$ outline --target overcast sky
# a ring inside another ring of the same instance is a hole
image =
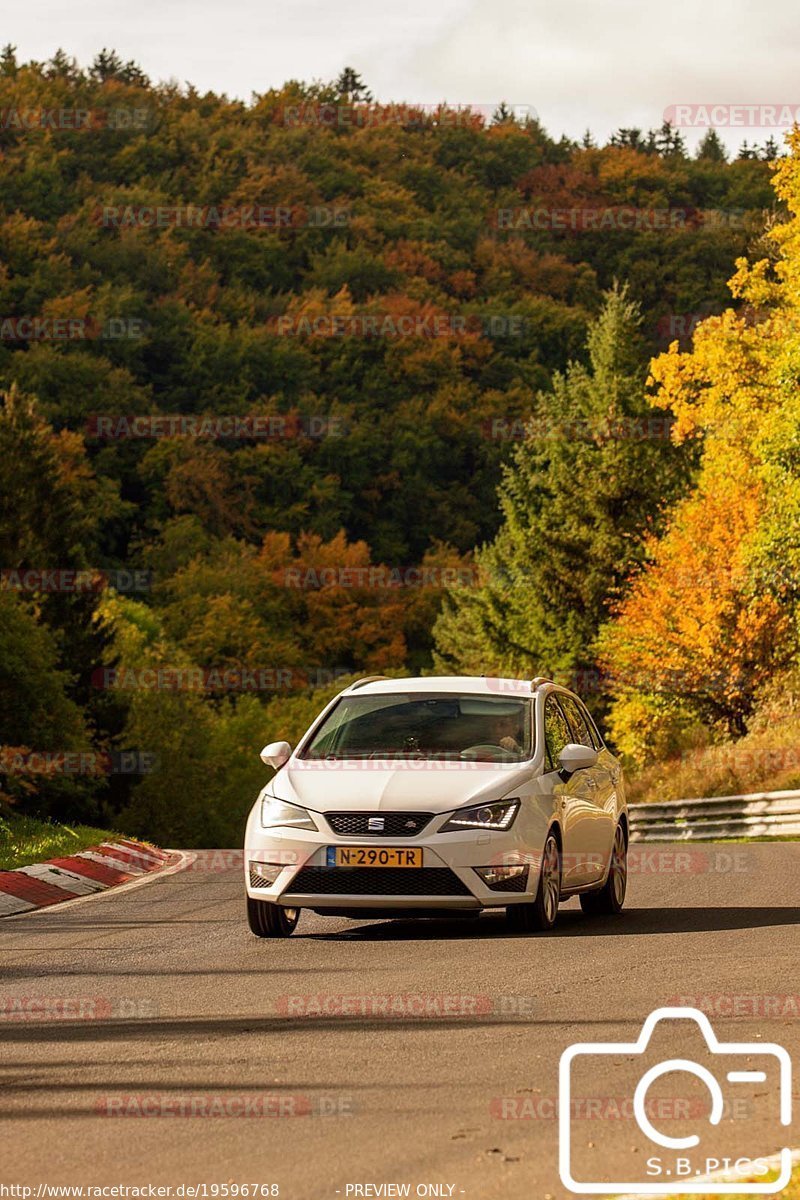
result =
[[[721,0],[657,2],[646,0],[408,0],[388,4],[385,0],[287,0],[281,5],[262,0],[137,0],[136,4],[109,6],[90,0],[35,0],[6,9],[2,37],[17,45],[19,58],[47,59],[59,45],[86,65],[103,45],[137,61],[154,80],[172,78],[244,98],[290,79],[334,78],[345,64],[357,68],[380,101],[494,104],[501,100],[533,107],[551,135],[580,136],[588,125],[601,141],[619,125],[656,126],[669,105],[679,103],[800,105],[797,9],[785,0]],[[763,141],[770,130],[737,128],[722,135],[737,148],[743,139]]]

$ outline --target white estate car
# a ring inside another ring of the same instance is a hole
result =
[[[459,914],[477,916],[483,909],[504,907],[514,931],[548,930],[555,923],[559,901],[578,894],[585,913],[619,914],[626,891],[628,824],[623,774],[578,696],[544,678],[528,681],[469,677],[365,678],[346,688],[323,711],[294,750],[284,741],[265,746],[260,758],[276,770],[254,805],[247,823],[244,861],[249,925],[258,937],[289,936],[302,910],[361,919]]]

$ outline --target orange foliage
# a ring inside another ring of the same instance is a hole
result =
[[[296,612],[298,637],[306,645],[310,659],[338,666],[353,662],[367,670],[380,671],[400,668],[405,661],[406,647],[404,633],[405,597],[387,567],[371,563],[369,548],[364,541],[348,543],[344,530],[326,543],[317,534],[300,534],[293,552],[288,535],[272,532],[264,538],[259,560],[274,582],[286,589],[286,595]]]
[[[741,732],[754,692],[790,655],[792,626],[784,607],[764,588],[754,587],[746,559],[747,544],[756,531],[763,508],[762,490],[755,476],[719,474],[713,476],[678,507],[672,524],[663,540],[650,544],[651,561],[619,608],[616,623],[605,628],[600,639],[600,665],[614,681],[617,695],[632,691],[676,699],[689,698],[712,719],[723,720],[733,732]]]

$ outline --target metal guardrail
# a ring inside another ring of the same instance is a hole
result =
[[[648,842],[770,837],[800,837],[800,791],[780,791],[702,799],[694,799],[631,805],[629,809],[631,841]]]

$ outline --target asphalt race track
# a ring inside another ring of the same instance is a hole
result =
[[[351,1190],[354,1184],[445,1185],[439,1195],[522,1198],[569,1195],[559,1180],[555,1110],[560,1052],[575,1041],[633,1041],[653,1008],[701,996],[723,1041],[778,1041],[800,1064],[800,845],[777,844],[640,847],[629,883],[628,909],[620,920],[584,918],[575,900],[562,908],[556,931],[546,936],[509,936],[502,915],[470,920],[355,922],[304,914],[295,935],[287,941],[257,941],[246,927],[241,869],[223,856],[203,856],[180,872],[69,905],[0,921],[0,1112],[4,1182],[26,1184],[278,1184],[284,1200],[315,1200],[382,1193]],[[650,1153],[645,1136],[617,1104],[633,1094],[642,1059],[597,1061],[580,1095],[593,1101],[573,1121],[575,1154],[599,1172],[614,1168],[624,1180]],[[773,1086],[738,1083],[738,1109],[725,1114],[714,1150],[756,1156],[800,1144],[800,1130],[780,1130]],[[660,1126],[683,1132],[699,1113],[692,1088],[672,1075]],[[688,1050],[673,1028],[666,1030],[662,1056]]]

